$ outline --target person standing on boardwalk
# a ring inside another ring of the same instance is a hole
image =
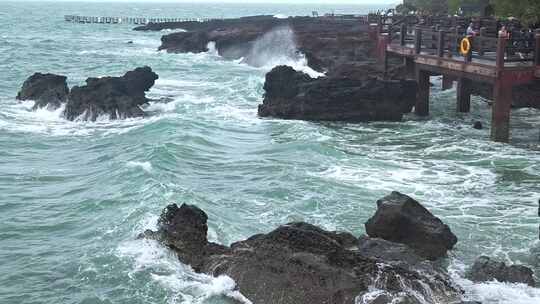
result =
[[[474,24],[471,22],[469,26],[466,31],[466,35],[469,36],[474,36],[478,33],[474,30]]]

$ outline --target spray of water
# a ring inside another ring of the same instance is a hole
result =
[[[325,75],[310,68],[304,55],[298,51],[293,30],[288,26],[281,26],[283,27],[278,27],[266,33],[254,42],[252,47],[248,54],[242,61],[252,66],[266,68],[270,69],[275,66],[280,65],[288,65],[297,70],[302,71],[308,74],[312,77],[316,78]]]

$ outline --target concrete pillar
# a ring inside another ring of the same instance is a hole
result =
[[[491,140],[499,142],[509,142],[510,134],[510,118],[512,98],[512,88],[511,84],[505,83],[501,75],[494,85],[494,102],[492,108],[491,135]]]
[[[442,78],[442,90],[448,90],[453,88],[453,83],[454,79],[452,77],[445,75],[443,75]]]
[[[470,107],[471,87],[472,85],[470,80],[466,78],[460,78],[458,79],[457,90],[457,112],[466,113],[470,112]]]
[[[415,114],[421,116],[425,116],[429,115],[429,106],[430,84],[430,75],[428,72],[417,69],[416,73],[417,75],[418,89],[417,98],[415,106]]]

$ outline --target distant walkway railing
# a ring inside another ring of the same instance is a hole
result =
[[[181,22],[207,22],[215,20],[223,20],[218,18],[157,18],[135,17],[103,17],[87,16],[69,15],[65,15],[63,19],[67,22],[80,23],[88,23],[111,24],[129,24],[144,25],[150,23],[158,23]]]

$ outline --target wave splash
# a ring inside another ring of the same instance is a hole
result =
[[[287,26],[278,27],[266,33],[255,41],[249,53],[243,61],[251,66],[262,67],[266,69],[270,69],[279,65],[288,65],[299,71],[302,71],[314,78],[324,76],[324,74],[311,69],[308,65],[305,55],[298,51],[293,30]]]
[[[238,291],[235,281],[231,278],[223,275],[216,277],[197,273],[187,265],[181,263],[174,252],[164,247],[156,241],[150,240],[132,240],[121,243],[117,248],[115,254],[119,258],[126,259],[131,261],[132,269],[127,275],[131,278],[141,274],[147,276],[154,282],[172,294],[167,301],[172,304],[181,303],[198,304],[211,303],[211,299],[222,298],[226,298],[240,304],[252,304],[252,302]],[[155,229],[158,217],[152,216],[147,218],[137,226]]]

